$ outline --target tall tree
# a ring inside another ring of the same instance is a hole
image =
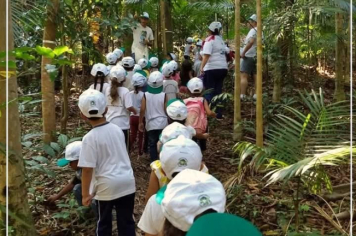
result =
[[[165,13],[166,31],[166,46],[167,52],[172,52],[173,50],[173,21],[172,14],[173,4],[171,0],[166,0],[165,3]]]
[[[0,185],[1,192],[0,199],[0,204],[4,206],[8,200],[9,212],[6,213],[11,213],[8,224],[15,230],[15,235],[36,235],[29,206],[27,199],[27,191],[25,179],[25,170],[21,152],[21,135],[19,115],[18,111],[17,92],[17,86],[16,71],[13,69],[9,69],[8,73],[9,77],[7,79],[5,73],[0,73],[0,109],[1,113],[0,118]],[[0,29],[2,33],[0,36],[0,51],[6,51],[6,22],[5,18],[6,14],[6,0],[0,0],[0,14],[1,18],[0,23]],[[13,50],[14,44],[11,15],[11,9],[9,6],[8,11],[8,31],[8,51]],[[6,156],[4,151],[8,152],[8,188],[8,199],[6,199]],[[8,81],[8,101],[12,101],[6,104],[6,81]],[[6,143],[6,136],[8,139],[8,150],[3,150]],[[1,211],[1,220],[5,221],[5,213]],[[0,72],[5,72],[6,68],[0,66]],[[8,106],[8,116],[6,117],[6,113],[5,106]],[[8,132],[6,132],[6,118],[8,123]],[[11,216],[16,214],[17,218],[11,217]]]
[[[165,11],[165,4],[166,6],[165,0],[160,0],[160,14],[161,18],[160,20],[161,24],[161,28],[162,46],[162,51],[165,56],[167,53],[166,35],[166,27],[165,20],[166,22]]]
[[[46,71],[45,67],[47,64],[51,64],[51,59],[47,57],[42,56],[41,75],[42,104],[42,116],[43,122],[44,142],[48,143],[53,140],[56,129],[56,118],[55,113],[54,84],[49,75]],[[56,20],[59,8],[59,0],[53,0],[47,4],[47,17],[44,30],[43,39],[43,46],[53,49],[56,45],[57,20]]]
[[[241,121],[241,104],[240,95],[241,91],[240,64],[240,12],[240,0],[235,0],[235,75],[234,108],[234,132],[233,137],[235,141],[237,141],[241,140],[242,136],[242,127],[240,123]]]
[[[337,37],[336,43],[335,68],[336,75],[335,80],[335,89],[334,98],[336,101],[340,101],[345,100],[345,96],[344,85],[345,84],[344,77],[344,72],[343,68],[344,64],[344,58],[343,54],[344,50],[343,33],[343,27],[342,29],[343,21],[343,15],[339,12],[335,14],[335,30]]]
[[[262,95],[262,62],[263,64],[262,57],[262,19],[261,4],[261,0],[257,0],[256,2],[257,24],[257,72],[256,93],[257,97],[256,106],[256,144],[261,147],[263,146],[263,122]]]

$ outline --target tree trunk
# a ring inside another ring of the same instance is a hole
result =
[[[132,51],[131,49],[133,41],[133,35],[132,33],[130,34],[124,35],[121,43],[125,49],[125,51],[124,55],[126,56],[130,56],[132,55]],[[122,12],[121,16],[123,17],[128,15],[128,8],[126,3],[124,2],[126,1],[122,1]]]
[[[17,80],[15,76],[15,70],[9,69],[9,78],[7,79],[0,75],[0,105],[5,104],[8,106],[8,116],[6,116],[6,110],[4,106],[0,107],[1,114],[0,117],[0,164],[0,188],[1,192],[0,197],[0,203],[4,206],[8,203],[9,212],[18,217],[18,219],[9,216],[8,226],[13,228],[15,232],[13,235],[36,235],[31,213],[28,202],[27,192],[27,188],[25,180],[25,173],[24,162],[22,158],[21,135],[19,115],[18,111],[17,92]],[[1,32],[6,32],[6,23],[5,19],[6,13],[6,0],[0,0],[0,28]],[[11,15],[11,6],[8,9],[8,27],[9,31],[8,46],[8,52],[14,48]],[[6,34],[2,33],[0,36],[0,51],[6,51]],[[8,151],[8,180],[8,197],[6,200],[6,157],[4,151]],[[13,101],[13,102],[6,104],[6,82],[8,79],[8,101]],[[1,220],[6,224],[6,213],[1,211]],[[2,146],[5,145],[8,140],[8,150],[3,150]],[[5,71],[7,68],[0,68],[0,71]],[[9,60],[14,60],[14,58],[9,58]],[[11,129],[7,133],[7,128]],[[6,118],[8,123],[6,127]],[[1,234],[5,235],[5,231]]]
[[[42,108],[43,130],[44,135],[43,138],[45,143],[48,143],[54,140],[54,136],[56,129],[55,101],[54,96],[54,82],[50,80],[49,74],[45,71],[45,66],[52,63],[52,59],[42,56],[41,75],[42,104]],[[47,18],[44,31],[43,38],[43,47],[55,48],[56,44],[56,35],[57,29],[56,18],[58,13],[59,7],[59,0],[52,0],[47,6]]]
[[[62,134],[66,134],[66,129],[68,117],[68,98],[69,100],[68,93],[68,67],[65,65],[63,65],[62,70],[62,88],[63,92],[62,107],[62,112],[60,128],[60,133]],[[66,39],[64,34],[62,37],[62,45],[66,45]],[[64,30],[64,24],[62,24],[61,27],[62,33]]]
[[[281,68],[279,64],[281,62],[277,61],[273,63],[273,79],[274,77],[273,83],[274,81],[273,93],[272,102],[275,103],[280,103],[281,97],[281,89],[282,75]]]
[[[345,57],[345,68],[344,77],[344,81],[346,84],[350,84],[350,77],[351,79],[350,72],[350,49],[351,51],[350,44],[351,40],[350,35],[351,37],[350,33],[351,27],[350,29],[351,18],[349,17],[348,21],[348,25],[347,38],[346,45],[344,53]]]
[[[243,131],[240,121],[241,123],[241,102],[240,97],[241,91],[240,64],[240,9],[240,0],[235,0],[235,70],[234,101],[234,132],[233,137],[234,141],[238,141],[242,139],[243,133],[242,135]]]
[[[257,64],[256,93],[257,97],[256,106],[256,144],[261,147],[263,146],[263,122],[262,95],[262,62],[263,64],[262,57],[262,21],[261,4],[261,0],[257,0],[256,2],[257,24]]]
[[[336,45],[336,53],[335,60],[336,66],[335,70],[336,74],[335,81],[335,88],[334,99],[337,101],[341,101],[345,100],[344,82],[343,71],[344,73],[343,66],[343,49],[344,45],[342,37],[341,37],[343,33],[342,30],[343,18],[342,14],[338,13],[336,13],[335,18],[335,25],[337,38]]]
[[[166,46],[167,52],[173,52],[173,27],[172,10],[173,8],[171,0],[169,0],[165,2],[165,9],[166,35]]]
[[[161,29],[162,45],[162,49],[163,55],[166,55],[167,53],[166,34],[165,20],[166,22],[165,14],[165,0],[160,0],[160,6],[161,24]]]

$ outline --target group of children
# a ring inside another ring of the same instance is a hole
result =
[[[152,169],[146,196],[146,206],[138,226],[147,236],[158,235],[170,236],[189,235],[216,235],[224,229],[207,230],[200,225],[210,221],[214,222],[223,221],[224,217],[233,217],[234,221],[247,225],[256,232],[250,235],[261,235],[251,224],[235,216],[224,215],[226,198],[224,189],[221,183],[208,173],[208,169],[203,160],[203,152],[205,147],[196,141],[208,139],[207,126],[207,116],[215,117],[215,113],[210,108],[208,103],[202,95],[204,87],[201,78],[194,77],[187,82],[188,98],[181,101],[180,82],[177,78],[178,65],[174,53],[167,54],[167,61],[159,68],[159,58],[141,59],[136,64],[132,57],[123,57],[122,50],[118,49],[107,55],[108,66],[99,63],[94,65],[91,72],[94,78],[94,84],[80,95],[78,105],[83,119],[92,125],[92,129],[84,136],[82,141],[71,143],[66,147],[65,158],[58,161],[58,165],[63,166],[70,164],[71,168],[77,171],[75,178],[58,194],[50,197],[49,201],[54,202],[69,191],[74,190],[79,205],[92,206],[97,216],[96,235],[105,236],[112,235],[112,213],[115,209],[119,236],[135,236],[135,223],[133,219],[134,202],[136,189],[134,176],[129,155],[132,151],[138,135],[138,152],[142,155],[144,148],[144,137],[147,136]],[[197,226],[191,227],[195,221]]]

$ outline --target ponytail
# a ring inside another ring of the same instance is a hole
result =
[[[98,79],[102,80],[100,82],[100,92],[102,92],[105,78],[105,76],[102,72],[98,72],[95,77],[94,80],[94,88],[95,90],[98,83]]]
[[[117,82],[117,78],[111,78],[110,96],[111,97],[113,102],[116,101],[119,96],[118,89],[118,88],[120,85],[118,81]]]
[[[139,86],[134,86],[134,93],[137,94],[138,94],[138,90]]]

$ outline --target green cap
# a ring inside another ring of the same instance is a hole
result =
[[[63,167],[69,164],[70,162],[71,161],[64,159],[66,158],[61,158],[63,159],[59,159],[57,162],[57,164],[59,167]]]
[[[158,94],[162,92],[163,90],[163,86],[161,86],[156,88],[150,87],[152,86],[147,85],[147,91],[150,93],[154,94]]]
[[[231,214],[223,213],[212,213],[201,216],[193,223],[186,236],[203,236],[201,235],[208,236],[262,236],[261,232],[250,222],[240,217]]]
[[[120,49],[124,54],[125,52],[125,48],[124,47],[120,47]]]

